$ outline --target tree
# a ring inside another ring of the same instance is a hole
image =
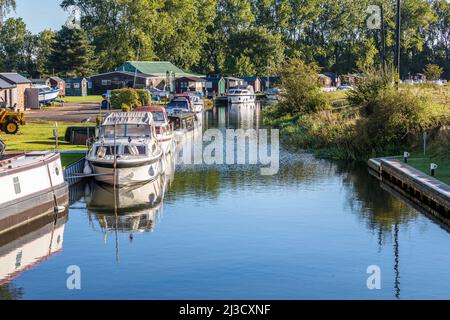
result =
[[[47,67],[47,70],[54,70],[56,74],[66,77],[84,77],[89,76],[93,73],[95,64],[94,53],[94,49],[91,45],[84,30],[76,29],[73,29],[63,26],[61,30],[59,31],[53,44]]]
[[[269,67],[276,69],[284,58],[284,51],[285,47],[280,34],[274,34],[265,28],[259,27],[253,27],[251,28],[242,30],[231,34],[226,51],[228,63],[226,67],[227,73],[238,75],[235,64],[240,59],[242,64],[242,58],[246,57],[248,61],[252,66],[252,73],[247,73],[242,75],[257,75],[262,76],[270,74]]]
[[[16,9],[16,1],[14,0],[0,0],[0,27],[3,22],[3,19],[7,14]]]
[[[318,75],[319,75],[320,68],[314,63],[309,64],[298,58],[287,60],[280,69],[279,75],[280,74],[282,81],[282,86],[286,92],[283,95],[283,101],[279,104],[280,112],[283,114],[289,114],[293,115],[298,114],[305,114],[312,113],[329,108],[327,99],[320,88]]]
[[[36,36],[36,45],[37,49],[36,56],[36,69],[38,73],[40,78],[46,77],[52,75],[53,75],[53,67],[49,66],[48,62],[52,53],[55,42],[56,34],[54,31],[48,30],[43,30],[40,34]]]
[[[25,66],[26,62],[27,50],[30,46],[26,45],[31,41],[31,34],[27,29],[26,25],[21,18],[16,19],[12,18],[8,18],[0,28],[0,68],[5,71],[10,71],[23,72],[26,68]]]
[[[439,80],[441,76],[443,73],[443,68],[440,67],[440,66],[433,64],[427,64],[423,72],[427,79],[427,80],[432,81]]]

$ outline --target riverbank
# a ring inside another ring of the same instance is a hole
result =
[[[15,135],[0,134],[0,139],[6,143],[7,147],[7,152],[25,152],[34,151],[53,150],[55,147],[55,138],[52,131],[55,129],[54,122],[50,121],[33,121],[21,127],[19,133]],[[92,124],[83,124],[71,122],[58,122],[58,129],[59,136],[58,143],[58,150],[75,151],[81,151],[86,150],[86,145],[72,145],[68,142],[64,140],[65,133],[68,128],[74,126],[80,127],[81,126],[92,126],[96,123]]]

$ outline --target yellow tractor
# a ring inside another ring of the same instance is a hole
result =
[[[0,109],[0,130],[4,131],[7,134],[16,134],[19,130],[19,126],[21,125],[25,125],[25,114],[22,112],[15,112],[9,111],[5,109]]]

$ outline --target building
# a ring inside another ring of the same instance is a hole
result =
[[[65,96],[66,94],[66,82],[62,79],[60,77],[52,76],[47,81],[47,85],[54,89],[59,89],[60,93],[58,94],[61,96]]]
[[[262,92],[262,83],[260,78],[258,77],[243,77],[245,87],[246,86],[252,86],[254,90],[255,93],[259,93]]]
[[[328,76],[324,74],[319,74],[319,82],[321,86],[321,87],[326,88],[331,88],[332,86],[333,80]]]
[[[336,73],[330,72],[325,72],[321,75],[325,75],[327,77],[331,79],[331,87],[337,87],[341,86],[341,78]]]
[[[265,76],[267,77],[262,77],[260,78],[261,82],[262,88],[261,88],[263,92],[270,88],[278,87],[279,86],[281,82],[281,78],[278,76],[271,76],[269,77]]]
[[[112,72],[104,73],[91,76],[90,80],[92,84],[91,92],[92,94],[101,95],[105,94],[109,90],[128,88],[146,88],[151,87],[154,81],[153,77],[140,73],[131,72],[123,71],[114,71]]]
[[[176,93],[194,92],[203,93],[204,93],[205,89],[205,85],[206,81],[204,79],[197,77],[182,77],[175,80],[175,87]]]
[[[206,89],[206,93],[209,98],[221,97],[226,95],[226,81],[224,77],[219,76],[217,77],[208,77],[207,76],[205,85]]]
[[[0,107],[3,108],[12,108],[12,102],[13,90],[16,89],[16,85],[10,83],[0,78]]]
[[[1,90],[2,97],[7,106],[8,107],[13,108],[19,111],[26,110],[27,106],[25,95],[26,89],[31,88],[31,81],[24,77],[16,73],[0,73],[0,80],[2,80],[2,87],[6,88]]]
[[[87,96],[88,94],[88,80],[85,78],[66,78],[65,80],[64,78],[65,84],[65,95],[68,96]]]
[[[226,88],[227,92],[229,89],[235,88],[240,86],[244,86],[244,80],[239,78],[233,77],[225,77],[226,83]]]
[[[147,76],[151,78],[151,84],[147,87],[157,88],[165,90],[175,91],[175,80],[184,77],[197,77],[202,78],[203,76],[197,74],[186,72],[177,67],[170,62],[162,61],[128,61],[116,69],[116,71],[129,72],[134,73],[138,73]]]

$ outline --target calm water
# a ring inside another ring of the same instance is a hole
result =
[[[149,185],[115,195],[113,190],[90,183],[72,188],[69,215],[58,222],[61,244],[50,257],[37,262],[0,287],[0,297],[23,299],[335,299],[367,299],[450,298],[450,236],[448,230],[381,188],[378,182],[368,174],[365,166],[334,163],[316,159],[312,155],[281,150],[281,173],[272,177],[260,176],[258,168],[235,166],[177,166],[176,171]],[[253,108],[218,108],[206,115],[205,126],[223,128],[251,128],[260,126],[260,106]],[[47,252],[55,228],[51,225],[40,229],[41,238],[30,245],[30,240],[20,238],[0,248],[0,254],[21,249]],[[380,266],[382,290],[367,290],[367,268],[372,265]],[[68,266],[80,266],[82,290],[68,290],[66,284]],[[115,219],[113,202],[118,204],[120,216]]]

